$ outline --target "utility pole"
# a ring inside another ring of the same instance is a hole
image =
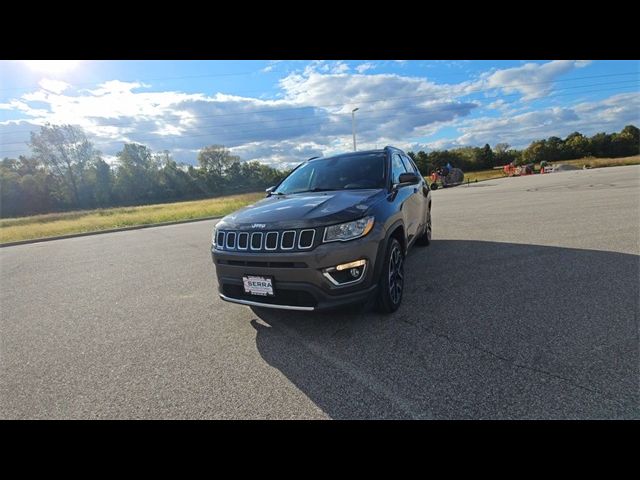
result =
[[[357,107],[352,110],[352,123],[353,143],[353,148],[355,152],[356,150],[356,140],[355,121],[355,112],[360,109]]]

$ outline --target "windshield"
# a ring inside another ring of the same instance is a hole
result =
[[[324,191],[354,189],[370,189],[385,188],[385,153],[366,153],[340,156],[324,160],[315,160],[302,165],[289,175],[276,189],[275,194],[289,194],[313,191]]]

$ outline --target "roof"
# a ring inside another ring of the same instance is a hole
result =
[[[384,153],[388,150],[402,151],[401,150],[391,146],[387,146],[382,149],[378,149],[362,150],[351,152],[347,152],[326,157],[312,157],[306,161],[311,161],[326,160],[343,157],[348,157],[359,155],[365,155],[375,153]]]

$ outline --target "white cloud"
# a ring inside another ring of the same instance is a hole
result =
[[[491,109],[503,110],[508,104],[505,100],[501,99],[499,99],[486,105],[486,108]]]
[[[532,63],[527,63],[520,67],[511,68],[499,70],[485,76],[480,84],[484,88],[489,87],[501,89],[505,93],[521,93],[523,96],[523,100],[530,100],[542,97],[548,94],[553,89],[553,81],[560,76],[575,69],[584,67],[591,62],[585,61],[555,60],[544,64]]]
[[[444,139],[430,144],[430,148],[449,148],[457,146],[478,146],[487,143],[494,145],[503,141],[517,148],[525,147],[534,140],[555,136],[564,137],[576,130],[586,135],[592,135],[601,131],[611,132],[618,131],[628,124],[640,124],[640,93],[634,92],[614,95],[602,100],[580,103],[570,107],[551,107],[540,110],[497,117],[483,117],[459,122],[458,129],[462,134],[454,139]]]
[[[262,69],[261,72],[266,73],[273,71],[275,67],[277,64],[282,62],[282,60],[271,60],[273,61],[269,61],[267,66]]]
[[[38,83],[43,89],[56,94],[60,94],[70,86],[69,84],[63,81],[50,79],[44,78]]]
[[[361,74],[369,70],[375,69],[376,65],[370,62],[369,62],[358,65],[355,68],[356,71]]]
[[[111,80],[103,83],[99,85],[99,88],[91,90],[85,90],[95,96],[111,95],[120,94],[124,94],[131,93],[132,90],[137,89],[143,87],[148,87],[150,86],[139,82],[125,82],[117,80]]]
[[[332,67],[331,72],[331,73],[338,74],[345,73],[349,71],[350,69],[348,65],[346,63],[342,62],[338,62]]]

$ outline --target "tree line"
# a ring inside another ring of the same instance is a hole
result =
[[[0,163],[0,218],[72,210],[146,204],[213,197],[222,195],[257,191],[278,183],[287,172],[273,168],[256,161],[244,162],[222,145],[212,145],[202,148],[197,155],[198,166],[177,163],[168,151],[154,152],[144,145],[125,142],[114,165],[107,163],[101,154],[87,138],[82,129],[69,125],[45,125],[37,133],[32,132],[29,145],[31,154],[13,158],[4,158]]]
[[[0,218],[69,210],[86,209],[145,204],[214,197],[229,194],[257,191],[278,183],[288,172],[273,168],[256,161],[244,162],[222,145],[212,145],[202,148],[197,155],[197,166],[175,162],[169,151],[154,152],[144,145],[126,142],[116,156],[117,161],[112,165],[106,161],[80,128],[69,125],[44,125],[39,132],[32,132],[29,144],[31,154],[12,158],[4,158],[0,163]],[[629,124],[619,133],[598,133],[588,138],[576,131],[563,139],[556,137],[535,141],[523,150],[512,149],[507,143],[498,143],[493,149],[487,144],[483,147],[465,147],[447,150],[408,152],[424,175],[430,175],[433,170],[448,163],[465,171],[481,170],[513,162],[517,164],[574,159],[586,157],[623,157],[640,154],[640,130]]]
[[[413,159],[423,175],[429,175],[436,169],[449,163],[454,167],[467,171],[476,171],[506,165],[513,162],[517,165],[536,163],[543,161],[549,162],[582,158],[586,157],[607,158],[615,158],[636,155],[640,154],[640,131],[635,125],[628,125],[619,132],[609,134],[602,132],[589,137],[577,132],[572,133],[564,139],[553,136],[546,139],[533,141],[529,146],[521,150],[511,148],[509,144],[499,143],[493,149],[487,144],[482,147],[464,147],[447,150],[435,150],[428,152],[407,152]]]

